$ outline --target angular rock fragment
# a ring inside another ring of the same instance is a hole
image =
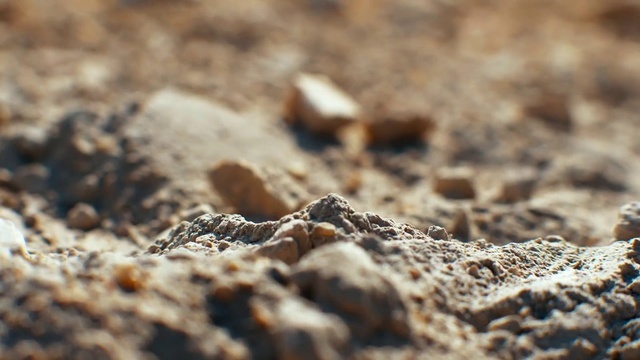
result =
[[[310,235],[310,241],[314,248],[317,248],[326,244],[336,241],[337,229],[333,224],[326,222],[321,222],[315,224],[312,229]]]
[[[613,230],[614,237],[618,240],[628,240],[634,238],[640,237],[640,202],[633,202],[625,205],[620,208],[617,222]]]
[[[443,168],[438,171],[434,180],[433,190],[447,198],[456,199],[474,199],[476,194],[473,182],[473,172],[468,168]]]
[[[386,92],[374,90],[364,96],[371,105],[367,113],[366,126],[368,142],[371,145],[390,145],[412,143],[420,141],[427,140],[435,128],[435,124],[430,114],[430,110],[422,99],[418,97],[401,96]]]
[[[113,270],[113,275],[116,282],[122,289],[129,292],[133,292],[141,289],[144,285],[144,277],[139,267],[133,264],[120,264],[115,266]]]
[[[301,74],[296,77],[290,94],[285,105],[285,120],[292,124],[300,122],[313,133],[324,135],[335,136],[340,128],[359,121],[360,115],[360,108],[353,98],[337,87],[329,78],[319,75]]]
[[[503,183],[497,198],[497,202],[511,203],[528,200],[531,196],[534,190],[536,184],[537,178],[536,174],[532,171],[523,171],[508,177]]]
[[[305,221],[297,219],[286,223],[281,226],[269,240],[259,247],[256,251],[259,255],[265,256],[271,258],[280,260],[287,264],[294,264],[297,260],[312,249],[312,243],[309,236],[308,225]]]
[[[464,209],[459,209],[454,213],[453,217],[447,227],[448,231],[452,234],[453,237],[459,240],[466,241],[470,240],[471,238],[472,229],[471,222],[467,213]]]
[[[299,209],[307,197],[305,190],[290,177],[287,173],[268,168],[261,168],[244,161],[233,162],[223,161],[214,166],[209,172],[209,180],[227,204],[234,207],[243,215],[264,217],[272,219],[276,219]]]
[[[260,255],[279,260],[287,264],[293,264],[298,261],[300,254],[296,241],[290,237],[283,237],[285,238],[274,239],[267,242],[255,251]]]
[[[69,227],[84,230],[89,230],[96,227],[100,221],[100,217],[94,207],[89,204],[83,203],[79,203],[70,210],[67,215],[67,223]]]
[[[433,225],[428,228],[427,235],[433,239],[436,240],[450,240],[450,236],[447,232],[446,229],[438,226]]]
[[[411,331],[406,305],[398,290],[377,266],[366,252],[355,244],[342,242],[324,246],[312,252],[293,268],[292,281],[299,287],[302,294],[306,294],[326,312],[335,313],[344,319],[349,319],[348,324],[353,336],[363,341],[377,333],[382,333],[392,337],[406,339],[410,337]]]
[[[423,117],[419,115],[405,114],[407,115],[398,115],[398,117],[389,117],[368,123],[369,144],[388,144],[417,141],[425,138],[430,133],[434,126],[430,118],[426,116]]]

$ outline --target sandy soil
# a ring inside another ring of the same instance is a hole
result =
[[[640,145],[638,139],[640,100],[640,5],[626,1],[558,1],[278,0],[200,0],[0,0],[0,220],[0,357],[8,359],[246,359],[436,358],[459,359],[639,359],[640,238]],[[318,87],[297,87],[303,73],[316,81],[332,83],[346,101],[328,101],[326,111],[316,111]]]

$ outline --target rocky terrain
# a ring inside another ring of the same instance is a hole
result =
[[[0,0],[0,358],[5,359],[414,359],[640,359],[640,187],[639,102],[640,5],[627,1],[470,1],[366,0],[360,1]]]

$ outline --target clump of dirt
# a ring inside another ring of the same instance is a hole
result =
[[[69,214],[70,226],[91,229],[104,220],[113,223],[124,221],[134,224],[151,223],[162,216],[156,211],[162,206],[170,206],[172,213],[178,204],[156,199],[157,194],[166,183],[166,177],[151,166],[146,159],[136,152],[133,140],[123,137],[122,128],[130,114],[115,114],[103,117],[89,111],[78,111],[67,114],[52,127],[42,132],[25,129],[19,129],[5,139],[7,154],[15,154],[15,162],[6,168],[12,175],[8,182],[12,190],[41,196],[49,202],[47,209],[52,215],[64,218]],[[73,220],[80,204],[95,214],[81,224]],[[163,229],[155,227],[156,232]]]

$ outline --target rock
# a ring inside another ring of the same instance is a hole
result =
[[[474,199],[476,194],[473,182],[473,173],[471,169],[467,168],[443,168],[438,171],[435,178],[433,188],[435,192],[440,194],[447,198],[454,199]]]
[[[291,123],[301,122],[310,131],[317,134],[335,136],[340,128],[360,120],[360,108],[353,98],[337,87],[329,78],[320,75],[300,74],[295,79],[290,93],[285,105],[285,120]]]
[[[503,183],[499,194],[496,200],[499,202],[508,203],[512,203],[520,201],[525,201],[530,199],[536,185],[537,179],[535,172],[531,171],[522,171],[514,174],[508,177]]]
[[[613,230],[614,237],[618,240],[628,240],[634,238],[640,237],[640,202],[634,202],[623,205],[620,209],[617,222]]]
[[[100,222],[100,218],[94,207],[88,204],[83,203],[79,203],[70,210],[67,215],[67,223],[69,227],[84,230],[89,230],[97,226]]]
[[[300,253],[296,241],[290,237],[283,237],[285,238],[274,239],[267,242],[256,250],[257,254],[273,259],[279,260],[289,265],[296,263],[300,257]]]
[[[543,122],[544,123],[555,129],[563,131],[570,131],[573,127],[573,123],[574,121],[570,112],[567,95],[549,93],[536,96],[529,100],[524,106],[524,113],[528,116]]]
[[[422,140],[433,130],[434,124],[430,118],[426,116],[414,115],[406,115],[393,118],[385,118],[381,120],[369,123],[368,127],[369,143],[374,144],[384,144],[403,143]]]
[[[435,124],[430,115],[430,110],[425,104],[424,98],[412,96],[399,96],[392,92],[373,89],[364,95],[365,101],[370,107],[367,116],[366,126],[368,143],[372,145],[388,145],[412,143],[426,140],[435,128]]]
[[[326,222],[321,222],[315,224],[312,229],[310,235],[310,240],[314,248],[318,248],[319,247],[336,241],[337,229],[333,224]]]
[[[450,240],[450,236],[444,228],[438,226],[432,225],[433,226],[429,226],[427,233],[428,236],[435,240]]]
[[[280,172],[273,169],[261,168],[244,161],[222,161],[214,166],[209,173],[209,180],[227,204],[234,207],[243,215],[263,217],[273,219],[279,218],[300,208],[303,204],[307,195],[304,189],[298,184],[285,172]]]
[[[309,237],[309,233],[308,224],[302,220],[297,219],[288,222],[282,225],[271,238],[276,239],[288,238],[287,237],[294,239],[297,245],[299,256],[302,256],[312,249],[311,243]]]
[[[411,329],[408,320],[407,308],[398,290],[363,249],[352,243],[335,243],[316,249],[298,263],[292,270],[292,280],[300,289],[301,293],[310,295],[310,300],[316,303],[325,312],[335,313],[347,322],[353,336],[363,340],[380,331],[391,337],[406,339],[410,337]]]
[[[333,360],[342,358],[348,345],[349,329],[338,317],[326,314],[300,301],[292,299],[280,302],[276,310],[276,317],[274,335],[277,358],[289,360],[302,359]]]
[[[464,209],[459,209],[455,211],[455,212],[451,221],[448,225],[447,228],[454,238],[463,241],[467,241],[471,240],[471,226],[470,222],[469,217]]]
[[[6,219],[0,218],[0,255],[11,256],[11,251],[18,250],[24,255],[28,255],[25,241],[24,236],[21,232],[12,221]]]

